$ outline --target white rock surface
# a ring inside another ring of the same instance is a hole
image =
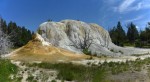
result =
[[[49,46],[50,44],[50,43],[44,40],[41,36],[41,34],[40,36],[37,32],[36,35],[37,37],[35,38],[42,42],[42,45],[45,46]]]
[[[91,23],[89,24],[81,21],[71,20],[62,20],[64,21],[56,22],[45,22],[40,25],[38,31],[40,34],[44,39],[46,41],[57,47],[59,47],[67,49],[71,51],[73,51],[77,53],[82,53],[82,50],[77,48],[71,45],[75,42],[78,43],[81,41],[79,40],[83,41],[84,36],[84,32],[90,32],[90,37],[94,38],[93,39],[93,43],[95,43],[91,45],[89,49],[92,53],[96,53],[98,55],[110,55],[114,56],[125,55],[138,54],[142,54],[149,53],[150,51],[150,49],[145,49],[131,48],[127,48],[119,47],[115,45],[111,42],[111,39],[109,35],[108,31],[107,31],[100,26],[96,24]]]

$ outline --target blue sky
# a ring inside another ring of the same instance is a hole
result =
[[[11,21],[15,21],[18,25],[23,26],[24,26],[29,29],[35,31],[41,23],[47,21],[48,19],[52,19],[54,21],[60,21],[66,19],[71,19],[84,21],[90,23],[96,23],[102,26],[107,29],[110,28],[111,28],[116,25],[118,21],[121,21],[122,25],[125,27],[128,23],[133,22],[136,24],[138,29],[144,29],[144,28],[149,20],[150,22],[150,0],[0,0],[0,14],[7,22]]]

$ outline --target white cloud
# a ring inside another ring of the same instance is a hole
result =
[[[137,29],[139,29],[139,26],[136,26]]]
[[[139,9],[143,9],[150,8],[150,1],[142,1],[144,2],[139,2],[137,6],[135,7],[138,7],[138,11]]]
[[[124,21],[127,22],[125,23],[137,21],[143,18],[145,16],[142,15],[135,18]]]
[[[140,2],[135,6],[131,7],[130,10],[136,10],[137,11],[138,10],[150,8],[150,2]]]
[[[122,2],[120,6],[118,8],[119,12],[123,12],[127,10],[129,6],[130,7],[135,1],[136,0],[124,0],[124,2]]]
[[[150,8],[150,1],[148,0],[139,0],[141,1],[135,0],[124,0],[119,6],[115,7],[114,8],[115,11],[118,12],[122,13],[132,11],[137,11],[138,10]]]

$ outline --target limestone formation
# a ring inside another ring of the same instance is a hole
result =
[[[89,47],[89,49],[93,54],[102,55],[109,55],[113,56],[118,55],[125,55],[138,54],[142,54],[149,53],[150,50],[148,49],[143,49],[131,48],[127,48],[119,47],[113,44],[109,35],[108,31],[107,31],[103,28],[100,26],[96,24],[90,23],[86,23],[81,21],[71,20],[62,20],[64,21],[56,22],[45,22],[40,25],[38,30],[37,31],[44,39],[46,41],[50,43],[54,46],[63,48],[77,53],[82,53],[83,48],[80,47],[79,44],[84,44],[85,36],[89,38],[90,39],[89,42],[86,43],[88,44],[92,43],[91,44]]]

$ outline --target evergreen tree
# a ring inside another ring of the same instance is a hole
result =
[[[144,29],[144,31],[140,31],[140,40],[143,41],[147,41],[147,33]]]
[[[127,35],[128,41],[131,43],[135,43],[136,39],[137,41],[139,37],[138,29],[137,31],[136,24],[135,26],[132,22],[131,24],[129,24],[127,28],[128,28]]]
[[[126,40],[126,36],[125,32],[122,27],[120,20],[117,25],[117,28],[113,27],[114,28],[109,31],[110,35],[111,38],[113,43],[120,46],[124,46],[123,45]]]
[[[150,43],[150,24],[149,22],[145,30],[146,31],[147,39],[148,43]]]
[[[124,41],[125,43],[126,36],[125,32],[122,27],[120,21],[119,21],[117,25],[117,30],[116,28],[117,36],[116,37],[118,42],[117,43],[118,45],[123,46]]]
[[[1,28],[4,33],[7,33],[7,25],[5,20],[1,19]]]
[[[32,39],[32,35],[31,31],[27,29],[24,27],[16,26],[18,25],[14,22],[11,21],[7,24],[9,25],[7,25],[5,20],[1,19],[0,24],[1,24],[1,28],[3,32],[10,36],[9,38],[12,43],[13,41],[14,47],[20,47],[24,45],[30,40]]]
[[[150,23],[148,23],[148,24],[145,28],[145,30],[141,31],[140,36],[141,41],[149,42],[150,44]]]
[[[114,44],[117,44],[117,39],[116,38],[117,34],[116,31],[116,27],[114,26],[109,32],[111,39]]]

